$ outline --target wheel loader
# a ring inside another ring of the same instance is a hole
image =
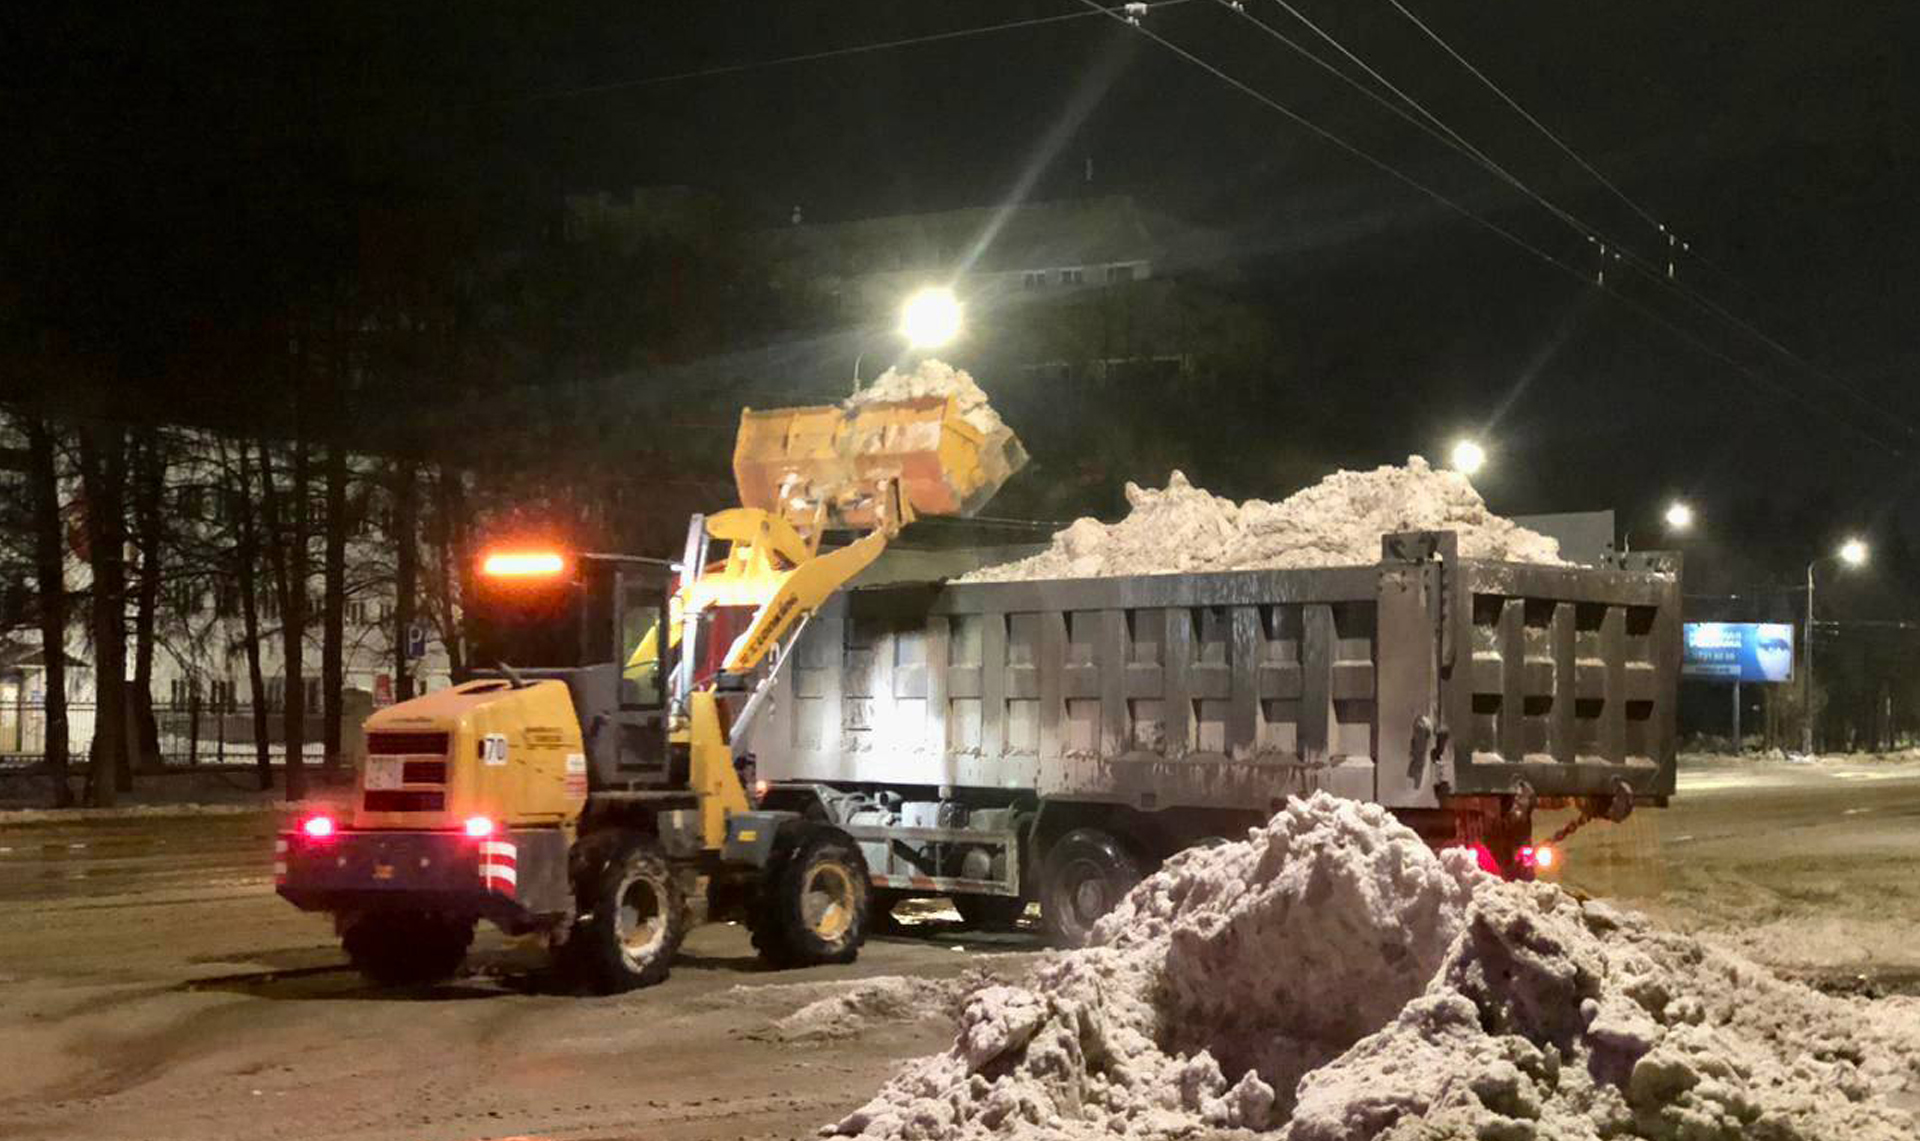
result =
[[[366,750],[349,811],[309,815],[276,838],[276,891],[299,908],[331,914],[352,964],[382,984],[428,983],[456,972],[482,919],[514,935],[542,935],[569,976],[602,993],[661,982],[695,918],[743,907],[759,955],[778,966],[852,961],[866,936],[870,874],[858,846],[843,829],[799,813],[756,810],[746,734],[800,629],[916,516],[973,514],[1026,459],[1011,431],[980,431],[950,397],[742,412],[733,463],[741,505],[692,520],[680,562],[527,547],[493,550],[482,559],[469,609],[475,660],[498,663],[465,682],[376,712],[365,724]],[[822,547],[830,528],[859,535],[843,547]]]

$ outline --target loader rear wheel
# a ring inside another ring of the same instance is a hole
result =
[[[651,839],[636,836],[619,844],[581,893],[588,909],[579,917],[567,945],[573,964],[585,983],[599,993],[612,994],[655,984],[665,979],[689,925],[684,895],[664,854]]]
[[[1139,864],[1116,839],[1099,829],[1085,828],[1071,831],[1051,846],[1043,863],[1039,888],[1043,928],[1053,945],[1070,948],[1085,946],[1095,923],[1110,910],[1143,878]]]
[[[1016,927],[1025,913],[1027,900],[1017,897],[974,894],[958,894],[949,899],[967,927],[980,930],[1010,930]]]
[[[384,986],[425,985],[453,977],[464,961],[475,931],[475,920],[427,914],[375,911],[358,916],[346,925],[342,934],[343,945],[354,968],[371,981]]]
[[[868,868],[856,844],[839,829],[807,824],[777,866],[771,867],[753,911],[753,944],[763,960],[777,968],[853,962],[866,936],[870,911],[870,882]]]

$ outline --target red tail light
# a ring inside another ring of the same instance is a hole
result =
[[[1519,861],[1522,866],[1543,870],[1551,870],[1558,862],[1558,853],[1552,846],[1545,844],[1523,846],[1518,853]]]
[[[475,816],[467,819],[464,824],[465,833],[467,837],[475,839],[482,839],[492,835],[495,826],[492,820],[484,816]]]
[[[334,835],[336,828],[335,821],[330,817],[323,814],[308,817],[303,823],[301,827],[302,832],[310,839],[325,839]]]

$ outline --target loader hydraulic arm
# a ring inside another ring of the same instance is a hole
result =
[[[729,648],[720,668],[727,673],[741,674],[753,672],[805,617],[809,616],[875,560],[904,525],[912,520],[912,509],[891,481],[873,489],[876,497],[888,504],[878,512],[875,527],[857,541],[823,554],[818,552],[819,530],[804,536],[783,518],[758,508],[733,508],[706,518],[707,537],[730,543],[726,560],[690,582],[682,593],[683,615],[722,606],[755,606],[755,613],[748,627]]]

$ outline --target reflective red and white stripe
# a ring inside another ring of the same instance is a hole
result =
[[[288,841],[284,838],[277,838],[275,845],[275,858],[273,867],[276,885],[284,884],[287,878],[288,870],[287,858],[289,847]]]
[[[484,888],[510,897],[517,894],[517,846],[510,841],[487,840],[480,843],[480,864],[479,869]]]

